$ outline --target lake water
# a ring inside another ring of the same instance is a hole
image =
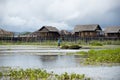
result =
[[[0,67],[5,66],[7,66],[15,68],[17,67],[18,68],[41,68],[47,70],[49,72],[53,71],[54,72],[60,74],[65,72],[72,73],[84,74],[89,77],[90,77],[94,80],[120,80],[120,66],[92,66],[88,65],[90,66],[85,66],[81,65],[82,59],[86,56],[70,55],[38,55],[34,54],[35,52],[32,52],[32,55],[29,55],[30,51],[29,53],[28,51],[26,55],[24,51],[23,51],[24,53],[25,54],[21,54],[22,52],[19,53],[19,51],[17,52],[11,52],[10,56],[9,53],[9,51],[13,51],[16,50],[15,48],[11,47],[10,48],[12,49],[8,49],[8,47],[1,46],[3,47],[0,47],[1,51],[0,49]],[[19,49],[19,46],[18,48],[17,46],[17,50],[30,50],[32,49],[36,51],[37,50],[39,50],[39,48],[36,49],[36,47],[27,47],[29,46],[25,47],[26,46],[22,47],[21,48],[23,49]],[[51,50],[51,52],[55,50],[56,50],[56,48],[52,48],[52,51],[51,48],[47,49],[48,48],[44,48],[45,51],[50,50]],[[8,55],[3,55],[6,54]],[[40,52],[39,54],[41,54]],[[4,52],[5,51],[7,52]]]
[[[56,68],[71,67],[76,67],[80,66],[80,63],[77,57],[79,56],[68,56],[66,55],[62,56],[58,55],[60,56],[54,55],[53,56],[47,55],[49,56],[45,55],[41,56],[37,55],[3,55],[1,56],[0,57],[0,66],[7,66],[14,67],[18,66],[22,68],[47,68],[45,69],[50,68]]]
[[[23,68],[41,68],[45,69],[50,72],[53,71],[56,73],[60,74],[65,72],[72,73],[87,74],[85,75],[91,77],[95,80],[120,80],[120,66],[84,66],[80,64],[81,56],[72,56],[72,55],[70,56],[66,55],[62,56],[58,55],[60,56],[45,56],[29,55],[2,55],[4,56],[0,56],[0,66],[7,66],[15,68],[17,67],[18,69],[18,67]]]

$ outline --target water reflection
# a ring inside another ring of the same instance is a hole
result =
[[[54,56],[48,55],[49,56],[44,56],[30,55],[11,55],[3,56],[4,55],[0,56],[0,66],[7,66],[14,67],[18,66],[22,68],[35,68],[33,67],[40,68],[51,68],[66,67],[75,67],[78,63],[79,65],[79,63],[75,61],[76,57],[72,55],[73,56],[58,56],[60,55],[56,56],[58,55]]]

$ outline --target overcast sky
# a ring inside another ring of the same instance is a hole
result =
[[[73,29],[75,25],[82,24],[100,24],[101,27],[112,26],[120,26],[120,0],[0,0],[0,28],[2,28],[6,30],[19,32],[28,31],[32,31],[32,32],[37,30],[43,26],[45,25],[54,26],[58,28],[59,29],[64,29],[71,30]]]

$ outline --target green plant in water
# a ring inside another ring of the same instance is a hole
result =
[[[70,74],[69,74],[66,72],[60,75],[56,74],[55,75],[52,71],[52,73],[48,73],[46,70],[36,69],[25,69],[27,70],[19,69],[10,69],[7,74],[3,75],[4,72],[0,72],[0,76],[9,76],[10,78],[10,80],[81,80],[86,79],[84,80],[89,80],[89,78],[85,77],[84,73],[83,75],[79,74],[74,74],[76,73]]]
[[[92,41],[91,40],[90,45],[95,46],[103,46],[102,42],[98,41]]]
[[[102,63],[120,63],[120,48],[116,48],[118,49],[114,49],[100,50],[91,50],[85,53],[86,54],[87,53],[88,58],[85,59],[85,63],[87,64],[91,64]],[[79,53],[83,54],[83,51],[82,53],[80,52],[77,54],[81,54]]]

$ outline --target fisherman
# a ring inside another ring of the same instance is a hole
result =
[[[59,37],[58,42],[58,46],[60,49],[61,40]]]

